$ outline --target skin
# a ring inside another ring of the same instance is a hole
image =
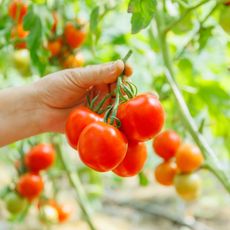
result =
[[[36,82],[23,86],[0,90],[0,108],[5,108],[0,110],[0,147],[22,139],[42,133],[49,132],[64,132],[65,127],[65,123],[69,114],[73,109],[86,104],[86,96],[88,92],[92,97],[99,93],[99,100],[105,96],[115,86],[113,84],[124,69],[123,61],[119,60],[117,61],[99,65],[90,66],[83,68],[68,69],[50,74]]]

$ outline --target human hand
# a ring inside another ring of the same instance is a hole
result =
[[[65,122],[69,114],[75,107],[86,104],[86,95],[89,93],[94,96],[99,95],[98,101],[105,96],[112,88],[117,78],[122,72],[124,69],[124,63],[120,60],[117,61],[99,65],[88,66],[83,68],[68,69],[51,74],[34,83],[38,102],[39,120],[39,127],[42,132],[64,132]]]

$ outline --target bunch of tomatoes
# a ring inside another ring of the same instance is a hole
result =
[[[64,26],[62,33],[63,34],[57,33],[57,28],[59,20],[59,16],[57,12],[53,11],[52,13],[53,23],[51,26],[49,36],[47,42],[44,41],[43,48],[49,51],[50,55],[50,62],[57,64],[63,68],[70,68],[79,67],[84,64],[84,59],[83,55],[79,51],[79,49],[84,42],[86,38],[86,23],[78,19],[74,21],[67,21]],[[27,48],[26,40],[30,32],[25,30],[23,26],[23,20],[28,12],[28,6],[26,2],[22,0],[14,0],[10,2],[8,9],[8,13],[14,23],[11,32],[11,39],[13,43],[15,48],[20,50]],[[17,52],[23,52],[19,51]]]
[[[203,156],[200,151],[198,147],[194,145],[186,143],[181,143],[181,139],[175,131],[171,130],[166,130],[160,134],[154,139],[153,144],[153,148],[156,154],[163,159],[163,162],[156,167],[155,172],[155,177],[158,182],[163,185],[167,186],[174,185],[177,192],[182,198],[189,201],[196,199],[199,195],[201,191],[201,180],[199,176],[196,171],[200,168],[204,160]]]
[[[59,204],[53,199],[49,199],[41,195],[43,191],[44,187],[44,182],[42,177],[41,172],[49,169],[54,163],[56,154],[53,146],[49,144],[38,144],[31,148],[23,157],[23,161],[17,161],[15,166],[19,174],[19,177],[15,183],[15,186],[11,190],[6,196],[5,198],[7,210],[12,214],[15,215],[19,214],[25,211],[31,203],[35,203],[39,211],[40,220],[46,224],[57,223],[63,222],[68,219],[71,213],[71,209],[67,205],[63,205]]]
[[[138,95],[131,95],[131,92],[127,91],[127,81],[121,81],[120,87],[115,90],[121,94],[116,96],[116,99],[107,106],[109,108],[103,113],[97,113],[91,109],[83,106],[76,109],[70,114],[66,124],[66,136],[71,146],[79,152],[79,156],[83,163],[92,169],[101,172],[106,172],[111,171],[117,175],[123,177],[128,177],[136,175],[141,171],[146,161],[147,157],[146,141],[152,139],[155,135],[159,133],[163,126],[165,118],[164,110],[159,100],[156,95],[149,93],[145,93]],[[126,76],[132,74],[132,69],[130,66],[126,65],[124,72]],[[117,104],[117,101],[122,102]]]

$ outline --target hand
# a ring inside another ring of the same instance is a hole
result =
[[[99,94],[99,100],[105,96],[111,89],[112,85],[116,80],[117,78],[122,72],[124,68],[124,64],[120,59],[118,61],[100,65],[89,66],[84,68],[69,69],[54,73],[47,76],[36,83],[37,94],[39,99],[41,109],[42,117],[41,129],[45,132],[49,131],[58,132],[63,132],[64,130],[65,122],[71,110],[80,105],[86,105],[86,98],[87,92],[95,96]]]
[[[66,120],[70,112],[77,106],[86,104],[86,97],[87,93],[94,95],[99,95],[99,99],[104,97],[114,86],[116,79],[122,72],[124,68],[124,63],[120,60],[105,64],[90,66],[83,68],[68,69],[51,74],[29,85],[1,90],[0,91],[0,146],[2,146],[24,138],[46,132],[63,132]]]

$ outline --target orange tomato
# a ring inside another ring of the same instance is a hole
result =
[[[191,172],[199,168],[202,164],[204,160],[203,156],[200,150],[197,146],[185,143],[180,146],[176,154],[176,162],[179,170],[186,173]]]
[[[51,41],[48,42],[47,48],[50,52],[52,57],[59,55],[61,51],[62,47],[62,42],[61,38],[58,38],[58,39]]]
[[[72,48],[77,48],[82,45],[85,40],[86,37],[86,33],[84,29],[80,28],[76,28],[73,23],[69,22],[67,22],[64,29],[64,36],[67,44]]]
[[[163,162],[157,166],[154,173],[156,181],[162,185],[169,186],[173,184],[173,181],[176,174],[178,170],[177,171],[177,166],[175,162],[170,160],[168,161]]]
[[[80,67],[84,65],[84,58],[82,54],[80,53],[75,54],[77,55],[71,55],[73,54],[68,55],[62,64],[64,68],[71,68]]]

